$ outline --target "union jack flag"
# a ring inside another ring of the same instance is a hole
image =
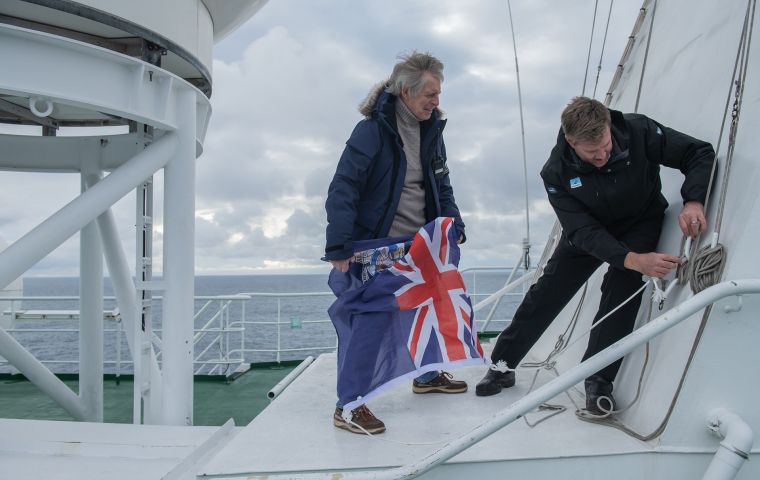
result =
[[[453,226],[453,218],[440,218],[433,222],[430,229],[423,227],[415,236],[408,254],[390,269],[393,274],[402,276],[411,281],[395,292],[400,311],[412,311],[414,315],[407,344],[410,354],[418,368],[423,366],[425,353],[432,349],[440,362],[444,362],[483,357],[481,345],[475,339],[472,307],[462,278],[456,265],[451,262],[451,250],[449,246],[449,233]]]
[[[373,250],[389,249],[395,251],[402,247],[406,252],[402,258],[392,260],[385,254],[387,264],[371,263],[372,277],[366,280],[367,267],[358,262],[350,264],[349,272],[343,273],[333,269],[328,283],[338,297],[328,311],[338,334],[338,390],[339,404],[350,411],[392,385],[403,380],[407,381],[429,371],[486,363],[478,340],[471,303],[463,281],[458,271],[459,249],[456,241],[459,235],[451,218],[439,218],[421,228],[415,235],[408,250],[403,244],[410,239],[394,238],[355,243],[355,258],[377,258]]]

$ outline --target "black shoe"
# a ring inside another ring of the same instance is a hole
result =
[[[607,416],[614,412],[616,407],[614,398],[612,394],[613,384],[599,375],[594,374],[586,379],[584,383],[586,394],[586,410],[590,413],[601,416]]]
[[[489,370],[484,377],[476,386],[476,396],[489,396],[497,394],[501,392],[502,388],[508,388],[515,385],[515,371],[501,372],[489,369]]]

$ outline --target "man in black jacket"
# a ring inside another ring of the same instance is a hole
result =
[[[561,114],[562,127],[557,142],[541,172],[549,200],[564,230],[560,241],[537,283],[530,288],[509,326],[499,336],[491,356],[493,363],[505,362],[510,371],[490,370],[475,388],[478,396],[494,395],[515,383],[514,369],[554,319],[602,262],[610,264],[601,286],[602,296],[594,323],[622,303],[643,285],[642,275],[661,278],[678,265],[679,257],[656,252],[665,210],[668,204],[661,192],[660,165],[678,169],[686,176],[680,192],[684,202],[678,221],[684,235],[695,236],[707,227],[703,208],[715,155],[711,145],[669,128],[639,114],[626,114],[608,109],[597,100],[576,96]],[[641,292],[591,331],[584,360],[614,343],[632,331],[642,296]],[[585,380],[586,409],[595,414],[605,414],[615,410],[612,383],[622,362],[618,360]]]

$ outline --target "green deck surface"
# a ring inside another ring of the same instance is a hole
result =
[[[223,424],[230,418],[234,418],[235,426],[245,426],[268,405],[267,392],[291,371],[298,362],[275,365],[258,365],[230,382],[224,376],[205,377],[199,376],[194,379],[194,426],[218,426]],[[75,420],[68,413],[23,376],[19,375],[1,374],[0,379],[0,418],[51,420]],[[133,383],[132,377],[122,375],[119,381],[112,375],[107,375],[104,381],[104,423],[132,423]],[[78,392],[78,381],[76,375],[58,375],[74,392]]]

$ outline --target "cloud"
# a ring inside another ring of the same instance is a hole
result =
[[[410,2],[380,2],[345,0],[294,0],[287,2],[269,2],[257,15],[215,47],[212,117],[196,173],[196,268],[198,273],[307,272],[324,270],[325,195],[346,139],[360,116],[356,109],[373,84],[388,77],[398,53],[414,49],[433,52],[446,64],[441,106],[450,118],[445,133],[452,183],[467,226],[468,240],[463,252],[463,265],[513,265],[521,252],[525,226],[526,189],[514,53],[506,3],[483,0],[429,0]],[[581,93],[594,3],[538,1],[512,3],[520,71],[526,145],[527,193],[530,209],[532,252],[536,258],[553,221],[538,174],[556,138],[559,113],[570,97]],[[13,242],[79,192],[79,176],[41,175],[39,181],[30,174],[0,172],[0,203],[17,206],[19,199],[34,195],[35,200],[22,208],[4,208],[0,214],[0,241]],[[605,90],[639,9],[616,1],[597,97]],[[78,274],[78,246],[75,238],[38,265],[36,272]],[[129,196],[114,207],[127,258],[134,252],[134,196]],[[162,240],[162,174],[155,175],[155,264],[160,271]],[[588,82],[593,88],[606,11],[600,8]]]

